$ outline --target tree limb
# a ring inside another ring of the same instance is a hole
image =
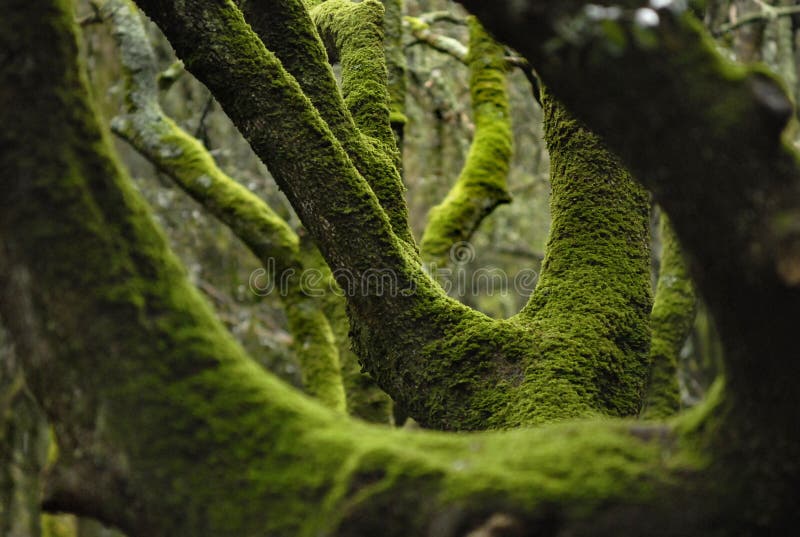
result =
[[[769,22],[781,17],[791,16],[800,13],[800,6],[773,6],[763,3],[759,3],[761,11],[748,13],[728,23],[722,25],[713,32],[716,37],[733,31],[743,26],[759,22]]]
[[[176,184],[232,230],[271,273],[266,276],[287,283],[287,287],[279,289],[280,297],[285,306],[293,341],[292,347],[299,360],[306,390],[332,408],[344,412],[345,404],[338,353],[329,324],[316,300],[302,287],[302,273],[306,269],[299,255],[299,239],[292,229],[264,202],[217,167],[211,156],[199,141],[181,129],[165,115],[158,102],[157,62],[136,9],[129,0],[104,0],[102,4],[102,15],[113,22],[115,38],[121,51],[122,69],[127,89],[125,113],[114,118],[111,128],[173,180]]]
[[[0,71],[3,105],[33,96],[35,107],[0,107],[2,118],[15,132],[0,132],[0,164],[11,173],[0,175],[4,196],[0,216],[0,309],[25,360],[26,372],[36,372],[35,394],[59,428],[82,420],[81,408],[60,402],[61,393],[89,395],[101,411],[96,433],[114,460],[122,461],[129,501],[121,509],[136,511],[134,517],[113,509],[104,518],[125,528],[130,537],[161,535],[208,537],[323,534],[343,536],[370,535],[379,527],[389,537],[413,534],[464,535],[501,518],[513,526],[548,528],[571,534],[616,535],[619,519],[642,525],[642,534],[662,526],[671,511],[696,501],[698,494],[677,495],[673,484],[716,483],[700,473],[696,458],[674,458],[675,438],[668,432],[622,423],[574,424],[502,434],[447,436],[372,428],[342,418],[294,391],[255,364],[214,317],[155,226],[145,204],[111,154],[111,144],[89,102],[85,76],[78,76],[78,47],[69,4],[60,0],[24,0],[3,3],[9,16],[0,20],[0,43],[7,47],[12,36],[25,45],[25,54]],[[707,519],[685,512],[676,531],[705,526]],[[36,77],[17,77],[15,72],[33,58]],[[90,466],[80,483],[102,479]],[[32,158],[18,158],[21,144]],[[104,508],[123,505],[104,501]]]
[[[485,217],[500,205],[511,201],[507,186],[507,179],[512,151],[513,139],[510,108],[506,88],[506,65],[503,48],[493,41],[480,26],[479,22],[473,18],[469,21],[470,33],[469,53],[466,60],[470,70],[470,85],[471,101],[475,131],[465,164],[455,184],[441,203],[431,209],[421,243],[422,256],[427,260],[447,263],[451,247],[458,242],[469,240]]]
[[[638,6],[636,2],[621,2],[618,8],[599,9],[589,1],[501,0],[490,5],[476,0],[462,0],[464,5],[479,15],[488,29],[531,61],[556,96],[615,150],[668,214],[689,260],[692,277],[715,319],[724,348],[728,413],[714,444],[722,458],[760,461],[737,468],[739,484],[753,484],[756,501],[747,511],[767,519],[790,510],[783,485],[766,476],[774,469],[798,482],[800,476],[800,432],[794,424],[797,405],[796,384],[800,374],[800,361],[796,360],[796,319],[800,317],[800,280],[792,277],[800,241],[800,232],[794,224],[800,217],[800,167],[797,153],[780,137],[793,108],[780,83],[762,68],[737,66],[722,58],[700,23],[677,2],[663,3],[660,9]]]
[[[408,216],[398,164],[399,153],[393,139],[379,149],[361,130],[357,129],[354,119],[346,105],[327,60],[326,52],[308,12],[302,0],[240,0],[240,4],[247,21],[269,50],[275,53],[283,66],[297,81],[335,137],[339,141],[358,171],[375,193],[388,216],[395,234],[408,244],[409,250],[413,252],[416,248],[408,222]],[[385,92],[387,83],[384,73],[383,88]],[[365,48],[361,53],[369,53]]]
[[[659,275],[651,316],[652,334],[650,349],[650,371],[646,401],[641,415],[646,418],[662,418],[675,414],[680,408],[680,393],[678,383],[678,366],[681,350],[691,332],[696,312],[697,302],[693,285],[677,239],[666,215],[662,213],[660,222],[661,256]]]

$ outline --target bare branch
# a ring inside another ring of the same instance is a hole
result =
[[[761,7],[761,11],[748,13],[740,17],[733,21],[723,24],[713,32],[716,37],[733,31],[743,26],[759,22],[769,22],[781,17],[791,16],[800,13],[800,5],[790,6],[774,6],[761,2],[756,2]]]

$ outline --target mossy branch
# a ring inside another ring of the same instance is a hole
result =
[[[468,47],[464,45],[457,39],[434,32],[430,28],[430,23],[421,17],[415,17],[405,16],[404,23],[416,40],[427,44],[437,50],[453,57],[464,63],[467,61]]]
[[[283,66],[297,81],[303,92],[311,101],[336,138],[340,142],[358,171],[368,182],[389,217],[393,230],[397,236],[407,243],[412,251],[416,249],[408,221],[408,214],[398,162],[399,155],[393,140],[388,149],[378,150],[374,141],[357,128],[354,119],[346,105],[327,58],[326,52],[308,12],[302,0],[240,0],[239,3],[246,19],[268,49],[280,59]]]
[[[470,92],[475,132],[465,164],[455,184],[443,201],[431,210],[421,244],[422,256],[430,261],[447,262],[451,247],[461,241],[467,241],[479,227],[481,222],[498,206],[511,200],[507,186],[507,180],[513,144],[510,107],[506,87],[506,65],[503,47],[498,44],[485,32],[476,19],[471,18],[469,22],[470,34],[469,51],[466,62],[470,70]]]
[[[184,10],[169,4],[141,0],[193,73],[208,86],[282,186],[325,257],[347,296],[353,346],[366,370],[396,403],[423,426],[450,429],[503,428],[595,413],[616,415],[630,413],[629,383],[603,400],[595,392],[630,378],[615,370],[624,359],[609,362],[613,375],[586,378],[573,375],[553,381],[551,362],[539,360],[541,333],[532,331],[526,318],[496,322],[450,298],[422,271],[419,261],[394,234],[376,198],[298,86],[270,51],[256,38],[232,4],[221,5],[201,0],[188,0]],[[625,312],[638,309],[638,302],[623,308]]]
[[[647,354],[650,340],[649,319],[652,304],[650,275],[649,216],[650,202],[646,191],[636,183],[617,157],[609,151],[598,137],[577,120],[551,95],[546,92],[543,99],[545,138],[550,156],[551,209],[552,222],[537,286],[519,317],[525,319],[542,337],[539,343],[543,358],[541,367],[530,377],[540,383],[567,383],[573,388],[572,396],[560,404],[575,407],[575,412],[582,412],[581,407],[599,409],[618,415],[637,415],[641,407],[648,370]],[[530,400],[544,399],[548,394],[532,391]]]
[[[221,5],[201,0],[193,0],[182,10],[172,5],[141,0],[188,66],[212,91],[284,190],[332,269],[347,297],[353,346],[366,370],[391,397],[422,423],[441,428],[484,428],[492,417],[495,426],[503,426],[499,411],[509,393],[496,394],[497,381],[519,374],[517,362],[536,346],[523,344],[531,339],[530,333],[507,341],[492,334],[494,326],[489,319],[449,298],[423,270],[418,259],[394,233],[374,193],[352,165],[346,153],[278,59],[264,47],[232,4]],[[476,346],[482,353],[463,353]],[[460,341],[465,333],[471,334],[471,341]],[[450,342],[457,346],[451,350],[444,348]]]
[[[476,0],[463,0],[463,4],[476,12],[494,35],[507,42],[533,63],[550,89],[616,152],[667,213],[690,263],[690,271],[699,293],[713,315],[724,349],[727,412],[713,442],[721,456],[749,463],[731,463],[742,480],[756,487],[748,511],[783,517],[795,508],[786,499],[786,483],[800,481],[800,457],[800,430],[796,427],[797,383],[800,378],[796,319],[800,318],[800,278],[796,269],[800,255],[800,156],[782,135],[794,109],[780,81],[761,67],[737,65],[722,57],[700,22],[679,2],[658,2],[659,10],[626,0],[612,9],[599,8],[590,0],[568,0],[557,2],[500,0],[489,4]],[[780,473],[782,480],[768,477]]]
[[[311,11],[312,18],[325,43],[329,43],[328,52],[331,61],[338,61],[342,67],[342,90],[345,102],[353,117],[358,128],[375,142],[384,151],[392,155],[399,166],[399,156],[390,123],[388,76],[384,51],[384,36],[383,27],[384,7],[378,0],[369,0],[357,3],[346,0],[327,0]]]
[[[390,97],[390,121],[397,141],[398,149],[402,158],[404,132],[404,127],[407,121],[405,114],[405,102],[407,90],[406,74],[407,74],[406,58],[403,46],[403,16],[404,0],[382,0],[385,12],[383,25],[384,31],[384,52],[388,74],[388,86]]]
[[[345,401],[338,353],[329,324],[316,300],[301,285],[302,271],[307,268],[300,258],[298,237],[285,221],[263,201],[220,169],[202,143],[177,126],[161,109],[158,99],[157,61],[135,6],[128,0],[105,0],[102,4],[102,15],[113,22],[114,35],[121,53],[122,69],[126,89],[124,114],[117,116],[112,122],[113,130],[165,173],[182,189],[228,227],[270,271],[268,277],[291,274],[286,289],[280,289],[293,339],[292,347],[300,363],[305,389],[335,410],[345,412]]]
[[[652,336],[650,350],[650,370],[646,401],[641,415],[646,418],[662,418],[675,414],[680,408],[680,394],[678,382],[678,366],[681,350],[691,331],[696,312],[697,302],[693,284],[677,238],[672,229],[667,216],[662,213],[660,222],[661,256],[659,275],[651,317]]]
[[[258,155],[267,165],[335,273],[361,280],[366,270],[390,270],[396,273],[400,287],[410,286],[420,273],[418,262],[408,244],[399,239],[373,190],[358,172],[342,145],[275,54],[267,50],[233,4],[211,2],[207,0],[191,0],[183,9],[167,4],[142,0],[140,4],[165,32],[190,71],[207,85]],[[371,294],[357,294],[347,298],[363,307],[384,304],[384,298]]]

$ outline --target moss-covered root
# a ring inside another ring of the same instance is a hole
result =
[[[466,61],[470,71],[470,92],[475,133],[465,164],[457,181],[444,200],[431,210],[421,244],[421,252],[426,261],[446,262],[451,247],[458,242],[468,240],[486,217],[499,205],[510,201],[506,183],[511,157],[513,140],[510,112],[505,79],[507,64],[504,58],[504,49],[487,34],[473,16],[469,21],[470,35],[469,50]]]
[[[550,96],[545,95],[543,101],[545,116],[545,136],[551,160],[551,203],[552,223],[541,274],[537,287],[519,317],[532,325],[541,338],[542,359],[531,371],[530,378],[539,382],[572,383],[579,401],[589,401],[590,406],[613,415],[637,415],[640,409],[648,373],[649,319],[652,304],[649,243],[649,199],[647,194],[632,178],[618,159],[606,149],[600,140]]]
[[[662,213],[660,222],[661,252],[660,270],[651,317],[652,334],[650,352],[650,373],[645,404],[641,415],[645,418],[659,418],[666,417],[678,411],[680,407],[680,396],[677,371],[680,352],[691,331],[696,311],[697,301],[692,281],[678,241],[666,215]]]
[[[105,0],[101,13],[113,21],[115,38],[121,52],[122,70],[126,83],[126,111],[111,122],[115,131],[174,181],[186,192],[232,230],[261,262],[270,266],[269,278],[279,274],[292,276],[281,290],[293,339],[292,347],[299,359],[306,390],[332,408],[344,412],[345,399],[339,364],[338,351],[320,302],[307,295],[299,284],[304,266],[300,258],[298,237],[283,219],[262,200],[218,168],[212,157],[199,141],[184,131],[165,115],[159,105],[156,74],[157,62],[136,8],[130,0]]]

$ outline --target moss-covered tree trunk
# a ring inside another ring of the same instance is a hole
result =
[[[686,6],[677,2],[642,9],[636,2],[622,2],[623,10],[593,11],[584,0],[554,3],[541,1],[493,3],[491,10],[478,1],[466,0],[462,2],[481,16],[489,28],[532,61],[547,83],[569,108],[603,136],[666,210],[690,262],[691,273],[718,326],[725,353],[726,415],[717,428],[713,446],[720,462],[730,473],[731,497],[750,493],[752,501],[742,507],[753,522],[767,526],[777,520],[797,520],[789,492],[800,479],[800,437],[798,432],[796,384],[800,374],[796,342],[796,320],[800,314],[800,227],[800,172],[796,150],[781,136],[793,109],[780,82],[762,68],[737,66],[723,59]],[[566,18],[576,21],[572,35],[555,22]]]

